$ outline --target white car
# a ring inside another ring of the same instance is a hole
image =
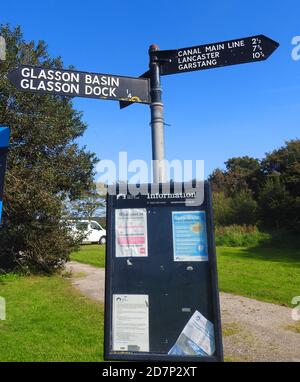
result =
[[[86,220],[80,220],[75,222],[73,221],[71,222],[72,234],[76,235],[79,234],[83,234],[84,236],[82,243],[94,243],[105,244],[106,242],[106,230],[102,228],[102,227],[97,221],[91,220],[92,221]]]

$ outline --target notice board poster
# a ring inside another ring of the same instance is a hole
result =
[[[149,193],[133,195],[122,190],[119,194],[107,196],[107,235],[106,258],[105,326],[104,349],[105,360],[148,361],[222,361],[223,357],[215,246],[213,234],[212,209],[212,200],[209,185],[205,182],[204,195],[200,203],[192,204],[195,194],[191,191],[179,192],[177,187],[171,188],[167,193],[162,187],[154,193],[149,185],[144,185]]]
[[[177,355],[206,356],[210,356],[214,354],[215,350],[214,325],[209,321],[199,312],[195,311],[178,338],[175,344],[170,351],[169,354]]]
[[[112,333],[113,343],[113,351],[119,351],[149,352],[149,302],[148,295],[131,295],[115,294],[113,297],[113,329]]]
[[[147,246],[147,213],[146,209],[142,208],[134,208],[132,209],[124,209],[116,210],[116,225],[115,229],[116,235],[116,257],[144,257],[148,255]]]
[[[172,213],[173,242],[174,252],[174,261],[207,261],[208,259],[207,237],[206,220],[206,216],[204,211],[176,211]]]

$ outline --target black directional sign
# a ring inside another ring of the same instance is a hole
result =
[[[46,93],[54,95],[62,95],[76,97],[83,97],[135,102],[150,104],[149,80],[144,78],[125,77],[116,75],[93,73],[77,71],[54,69],[50,69],[39,67],[23,65],[9,72],[7,76],[11,83],[15,85],[17,89],[24,91],[42,93]]]
[[[280,44],[263,35],[256,36],[227,41],[191,47],[173,50],[159,51],[152,52],[157,57],[161,64],[161,70],[159,74],[166,75],[184,72],[214,68],[224,66],[246,63],[260,61],[267,59]]]

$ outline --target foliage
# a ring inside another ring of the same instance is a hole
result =
[[[290,199],[285,187],[281,182],[278,176],[274,178],[267,179],[260,192],[259,199],[259,203],[261,207],[261,216],[266,226],[272,226],[278,229],[280,226],[282,220],[285,220],[285,215],[287,212],[286,208],[288,207],[289,199]]]
[[[66,228],[61,221],[63,201],[67,198],[74,200],[91,187],[93,175],[93,169],[96,159],[93,154],[78,146],[75,140],[84,133],[86,126],[82,121],[82,114],[74,109],[70,98],[65,97],[25,93],[17,91],[5,78],[8,70],[20,64],[28,64],[42,66],[49,68],[61,68],[63,64],[60,58],[50,58],[45,42],[25,42],[20,27],[13,29],[3,24],[0,28],[0,34],[5,37],[7,46],[7,59],[0,66],[0,125],[8,126],[11,130],[10,150],[8,157],[6,182],[4,194],[4,203],[3,226],[0,231],[0,267],[8,268],[19,265],[30,271],[51,272],[62,265],[67,258],[75,243],[68,237]]]
[[[267,233],[259,231],[259,230],[256,226],[238,225],[232,225],[228,226],[217,226],[215,230],[215,238],[217,246],[240,247],[253,247],[263,245],[269,241],[271,237],[271,235]]]
[[[227,196],[231,196],[234,194],[246,189],[248,190],[255,191],[259,180],[261,179],[260,163],[258,159],[253,158],[246,156],[242,157],[237,157],[228,159],[225,163],[226,168],[225,172],[219,169],[214,170],[209,179],[213,186],[213,191],[218,192],[224,192]]]
[[[300,247],[300,238],[297,232],[291,231],[290,229],[286,228],[280,228],[282,229],[273,230],[269,230],[270,239],[265,242],[264,242],[263,246],[265,247],[276,248],[284,249],[284,248],[288,249],[290,248],[299,249]]]
[[[77,218],[90,219],[95,216],[95,214],[102,212],[105,205],[105,199],[103,195],[99,194],[94,183],[90,190],[83,193],[79,198],[69,202],[67,208],[69,217],[73,218]]]
[[[231,223],[251,225],[257,223],[257,202],[253,198],[252,193],[246,189],[237,193],[233,196],[230,204],[231,206],[232,214]]]
[[[261,164],[263,170],[267,179],[261,188],[259,198],[262,218],[266,225],[272,228],[287,228],[294,232],[300,233],[300,140],[292,140],[287,142],[284,146],[267,154]]]
[[[217,225],[242,224],[257,224],[267,229],[287,229],[293,232],[300,233],[300,140],[296,139],[285,142],[284,146],[267,154],[261,161],[247,156],[243,157],[231,158],[225,163],[226,170],[215,169],[209,178],[212,183],[215,219]]]
[[[293,140],[287,141],[285,145],[280,148],[269,153],[266,156],[262,161],[261,165],[262,169],[266,175],[271,175],[276,174],[280,176],[281,182],[285,185],[287,190],[291,195],[296,196],[300,195],[300,139],[295,139]]]
[[[230,225],[232,221],[232,198],[226,196],[224,192],[214,192],[212,195],[213,200],[214,220],[215,225],[217,226],[222,225],[220,226]]]
[[[218,225],[245,224],[250,225],[256,223],[257,219],[257,203],[254,199],[250,191],[246,190],[242,190],[234,195],[233,197],[227,197],[224,192],[213,193],[213,203],[215,224]]]

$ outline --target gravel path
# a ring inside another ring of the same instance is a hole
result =
[[[300,362],[300,335],[287,328],[296,324],[291,317],[291,309],[274,304],[266,303],[240,296],[224,293],[220,293],[223,334],[223,340],[225,359],[235,361],[289,361]],[[67,265],[67,270],[72,272],[71,282],[77,288],[86,296],[102,303],[104,299],[104,286],[105,274],[104,269],[76,262],[69,262]]]
[[[105,270],[102,268],[97,268],[90,265],[72,261],[68,263],[66,267],[68,271],[72,272],[72,276],[71,280],[72,284],[80,290],[82,294],[92,299],[100,302],[104,302]]]
[[[288,327],[295,324],[291,316],[291,309],[279,305],[257,301],[257,300],[225,293],[220,293],[223,334],[223,341],[225,357],[235,360],[248,361],[283,361],[300,362],[300,334],[289,330]]]

